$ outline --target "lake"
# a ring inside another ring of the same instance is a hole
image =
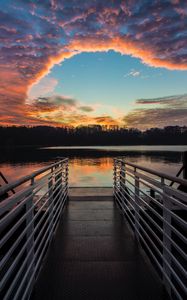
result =
[[[92,146],[87,147],[48,147],[35,149],[31,148],[0,149],[0,170],[5,175],[9,182],[29,174],[38,169],[44,166],[52,163],[61,157],[69,157],[69,173],[70,171],[69,182],[70,186],[112,186],[113,176],[113,161],[114,157],[124,156],[126,160],[156,170],[167,173],[171,175],[176,175],[182,164],[182,152],[187,151],[187,146]],[[0,178],[0,182],[2,185],[2,181]]]

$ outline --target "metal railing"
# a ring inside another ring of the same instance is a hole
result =
[[[141,245],[162,278],[167,291],[172,299],[186,299],[186,284],[187,274],[186,270],[187,264],[186,246],[187,240],[187,190],[187,180],[182,179],[142,167],[132,163],[128,163],[123,159],[114,159],[114,197],[122,212],[125,216],[137,239]],[[171,182],[174,182],[173,187],[169,186]]]
[[[67,198],[68,192],[68,160],[66,158],[18,180],[8,184],[0,188],[0,197],[15,188],[22,186],[19,191],[0,202],[0,291],[0,299],[7,300],[28,299],[33,287],[34,282],[38,275],[42,262],[54,233]]]

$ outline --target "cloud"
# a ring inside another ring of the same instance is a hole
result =
[[[136,70],[131,70],[130,72],[124,75],[124,77],[128,77],[133,76],[131,77],[136,77],[141,75],[141,72]]]
[[[74,98],[62,95],[53,95],[51,96],[39,97],[35,99],[29,104],[27,105],[28,111],[28,118],[30,117],[32,120],[38,122],[38,120],[51,123],[54,122],[55,124],[67,126],[77,126],[77,124],[87,123],[91,122],[92,124],[94,121],[94,117],[90,116],[88,117],[86,113],[94,112],[95,109],[91,106],[84,105],[80,105],[80,102]]]
[[[187,106],[187,94],[183,94],[185,95],[176,95],[163,97],[150,99],[140,99],[136,100],[136,104],[150,105],[154,105],[154,104],[158,105],[171,107],[174,108],[181,107],[186,108]]]
[[[140,72],[138,71],[131,71],[130,74],[131,75],[135,77],[140,75]]]
[[[128,114],[123,118],[123,122],[129,127],[136,127],[141,129],[145,129],[151,127],[162,127],[170,125],[176,125],[183,126],[187,124],[187,94],[184,95],[177,95],[152,99],[138,99],[136,102],[137,106],[142,105],[144,106],[141,108],[136,108]],[[157,107],[153,107],[156,103]]]
[[[41,105],[41,103],[45,105],[53,105],[58,106],[60,105],[68,107],[75,107],[77,102],[75,99],[59,95],[52,95],[54,96],[44,97],[40,97],[34,102],[38,104],[40,103]]]
[[[27,104],[28,112],[27,117],[31,118],[32,122],[36,122],[40,121],[45,123],[49,122],[49,124],[55,123],[55,125],[64,126],[75,126],[92,124],[109,125],[115,125],[119,124],[119,120],[116,119],[109,115],[95,116],[96,110],[97,105],[93,106],[89,105],[80,105],[79,101],[73,98],[65,96],[59,95],[52,95],[54,96],[39,97],[32,102],[32,104]]]
[[[136,110],[133,111],[126,116],[125,116],[123,120],[125,125],[129,127],[133,127],[141,129],[144,129],[154,127],[164,127],[170,125],[174,126],[176,125],[181,126],[185,126],[187,123],[187,108],[183,109],[174,109],[176,110],[168,109],[162,109],[158,109]]]
[[[35,118],[39,117],[40,119],[45,116],[45,118],[44,119],[50,116],[50,115],[54,116],[54,114],[56,115],[59,111],[59,113],[64,112],[74,112],[77,110],[78,102],[77,100],[66,96],[58,95],[51,95],[53,96],[39,97],[37,98],[32,101],[28,106],[30,113],[29,115],[34,116],[35,116]]]
[[[29,124],[35,122],[30,116],[26,102],[28,91],[34,93],[33,98],[41,96],[36,87],[36,82],[46,94],[52,92],[56,83],[51,81],[48,86],[44,83],[43,88],[40,81],[47,74],[53,66],[81,52],[107,51],[112,49],[120,53],[139,58],[142,62],[154,67],[162,67],[172,70],[187,70],[187,41],[186,36],[187,20],[186,16],[187,6],[187,1],[150,1],[140,0],[120,1],[107,0],[99,1],[67,0],[61,1],[51,0],[31,2],[31,1],[19,0],[15,1],[4,1],[3,6],[0,10],[0,75],[1,79],[0,94],[0,103],[2,112],[0,122],[5,125],[4,113],[7,117],[7,123],[18,124],[25,122]],[[139,76],[138,71],[134,71],[130,76]]]
[[[120,124],[119,120],[117,120],[110,116],[99,116],[94,118],[94,122],[102,125],[118,125]]]
[[[85,105],[80,105],[79,101],[71,97],[66,96],[62,95],[53,95],[51,96],[39,97],[33,100],[34,101],[30,104],[31,106],[44,107],[48,108],[49,107],[54,107],[56,108],[60,107],[67,110],[75,109],[78,110],[85,112],[93,112],[95,109],[90,105],[91,106]]]
[[[79,109],[80,110],[84,112],[92,112],[95,110],[90,106],[80,106]]]

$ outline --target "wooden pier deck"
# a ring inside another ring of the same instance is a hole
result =
[[[70,189],[68,201],[54,238],[50,246],[41,271],[31,296],[31,300],[63,300],[67,299],[96,300],[120,300],[124,299],[129,300],[152,300],[167,299],[161,281],[151,265],[145,257],[141,249],[131,233],[112,196],[112,189],[105,188],[101,189],[97,188]]]

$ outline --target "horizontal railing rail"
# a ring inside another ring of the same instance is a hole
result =
[[[166,173],[161,172],[153,170],[149,168],[145,167],[132,163],[128,162],[127,164],[123,159],[119,159],[119,160],[122,164],[125,163],[127,165],[140,170],[148,173],[152,175],[159,176],[157,177],[164,178],[166,180],[172,181],[172,182],[181,184],[185,186],[187,186],[187,180],[174,176],[170,175]]]
[[[20,187],[24,182],[29,184],[22,187],[19,191],[0,202],[0,292],[0,299],[7,300],[28,299],[33,287],[34,282],[38,275],[44,257],[58,223],[62,211],[68,196],[68,159],[64,159],[37,171],[12,183],[7,184],[5,187],[0,188],[0,194],[8,193],[13,188]]]
[[[42,168],[26,176],[22,177],[19,179],[15,181],[9,183],[1,187],[0,188],[0,196],[21,185],[27,182],[31,181],[36,177],[45,172],[55,168],[55,167],[59,165],[59,162],[57,162]],[[67,159],[65,158],[60,160],[61,163],[67,161]]]
[[[172,176],[137,165],[133,163],[126,162],[124,158],[114,159],[114,196],[116,201],[127,220],[137,239],[140,243],[161,276],[164,284],[171,298],[183,300],[186,296],[187,262],[186,248],[187,238],[187,180]],[[172,181],[174,183],[172,187],[170,185]]]

